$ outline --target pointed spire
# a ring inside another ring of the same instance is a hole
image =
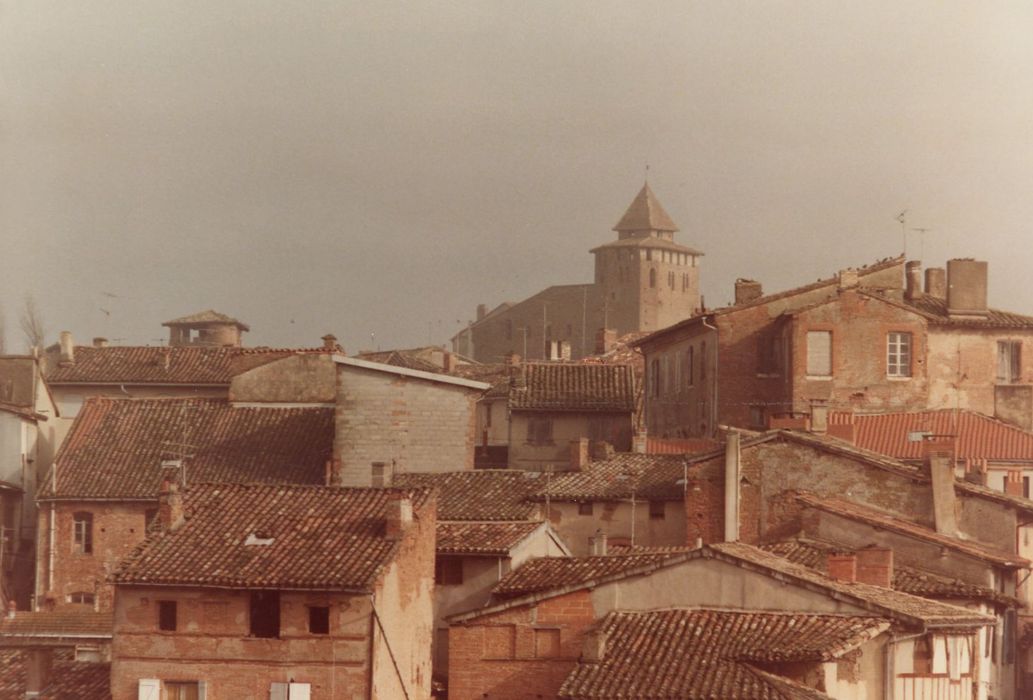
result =
[[[664,209],[646,182],[613,230],[618,232],[647,231],[675,232],[679,230],[673,221]]]

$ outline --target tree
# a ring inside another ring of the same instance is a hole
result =
[[[24,299],[24,305],[19,320],[19,324],[30,351],[34,348],[43,351],[45,330],[41,313],[35,299],[31,294],[27,294]]]

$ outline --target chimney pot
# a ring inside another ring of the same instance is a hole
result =
[[[61,331],[59,335],[59,345],[60,349],[59,364],[64,365],[69,365],[74,364],[74,343],[72,335],[70,331]]]
[[[323,348],[331,351],[339,349],[336,336],[332,334],[327,334],[321,337],[321,339],[323,342]]]
[[[853,553],[830,553],[827,558],[827,569],[829,577],[842,582],[855,582],[857,579],[857,556]]]
[[[570,464],[569,466],[571,471],[582,471],[590,462],[590,440],[586,437],[581,437],[570,441]]]
[[[910,301],[920,297],[921,295],[921,282],[922,274],[920,261],[908,261],[905,265],[905,298]]]
[[[750,279],[740,278],[735,281],[734,292],[736,305],[747,303],[763,296],[763,292],[761,283]]]
[[[856,288],[859,284],[859,275],[857,270],[852,268],[847,268],[838,272],[838,289],[842,290]]]
[[[477,321],[483,320],[487,314],[487,308],[486,304],[477,304],[476,311],[476,317]]]
[[[928,457],[928,465],[932,487],[933,508],[935,529],[937,533],[949,536],[957,536],[955,479],[954,472],[954,460],[952,452],[931,452]]]
[[[94,337],[92,340],[93,347],[98,348],[103,348],[108,347],[108,339],[103,337]]]
[[[985,317],[988,313],[987,299],[988,277],[988,266],[986,262],[969,259],[952,259],[947,262],[947,304],[949,316],[970,316]]]
[[[946,270],[943,268],[927,268],[925,271],[925,295],[940,299],[946,299]]]
[[[592,540],[592,553],[596,556],[606,556],[608,553],[608,537],[606,533],[598,528]]]
[[[603,355],[608,353],[615,348],[617,338],[617,333],[616,329],[606,328],[597,329],[596,336],[595,355]]]
[[[8,605],[7,616],[8,619],[14,619],[16,615],[17,607],[17,603],[13,599],[8,601]]]
[[[177,529],[184,520],[183,498],[177,483],[165,478],[162,483],[159,495],[159,517],[163,530],[170,531]]]
[[[392,540],[401,539],[405,532],[412,523],[413,517],[412,501],[405,495],[399,492],[392,492],[389,497],[387,508],[385,537]]]

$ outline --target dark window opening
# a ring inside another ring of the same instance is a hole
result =
[[[462,559],[453,557],[440,557],[435,560],[435,583],[438,585],[458,585],[463,583],[463,576]]]
[[[278,591],[255,591],[251,593],[249,610],[250,614],[250,636],[264,638],[278,638],[280,634],[280,595]]]
[[[329,634],[330,628],[329,620],[330,616],[329,612],[330,608],[327,606],[310,606],[308,609],[309,616],[308,627],[308,631],[313,634]]]
[[[657,274],[655,269],[649,269],[649,284],[650,288],[655,288],[657,283]]]
[[[86,512],[76,512],[73,516],[74,544],[75,551],[80,553],[87,554],[92,553],[92,534],[93,518],[92,513]]]
[[[177,601],[158,601],[158,624],[159,630],[166,631],[176,631],[177,627]]]
[[[93,605],[95,598],[93,593],[80,591],[69,594],[67,598],[69,603]]]
[[[145,525],[144,529],[146,530],[149,525],[154,521],[158,514],[158,508],[150,508],[146,509],[144,513]]]
[[[1021,341],[1011,340],[997,342],[998,356],[997,382],[1012,383],[1019,382],[1021,377]]]
[[[385,486],[385,470],[386,464],[383,462],[373,462],[371,466],[371,486],[374,488],[381,488]]]
[[[529,444],[536,445],[548,445],[553,443],[553,426],[552,419],[548,417],[537,416],[533,416],[528,419],[528,433],[527,440]]]
[[[592,501],[585,503],[578,503],[578,511],[579,515],[585,515],[589,516],[593,515],[594,510]]]
[[[659,520],[663,520],[665,517],[665,501],[649,501],[649,515],[650,519]]]

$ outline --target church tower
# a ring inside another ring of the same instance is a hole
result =
[[[703,252],[674,242],[674,234],[679,230],[646,182],[613,230],[618,234],[617,240],[590,250],[595,256],[595,284],[599,286],[606,327],[616,329],[619,334],[637,331],[653,331],[673,324],[694,314],[700,308],[699,287],[699,262]]]

